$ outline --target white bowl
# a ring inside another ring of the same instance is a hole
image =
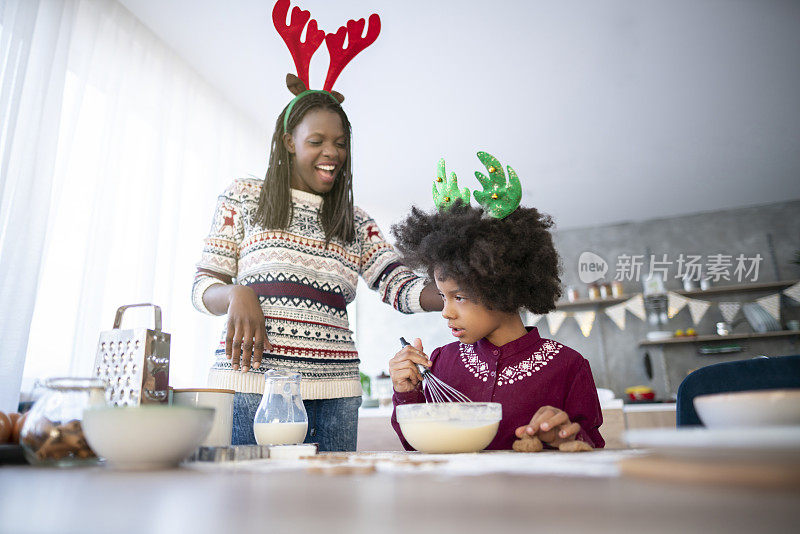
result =
[[[694,405],[700,419],[708,428],[723,428],[761,426],[777,426],[800,425],[800,389],[779,389],[773,390],[734,392],[698,396],[694,398]]]
[[[647,341],[661,341],[673,338],[674,336],[673,332],[669,331],[651,331],[646,334]]]
[[[417,450],[424,453],[463,453],[478,452],[488,446],[495,437],[502,415],[502,406],[498,403],[484,403],[468,402],[466,403],[432,403],[410,404],[397,406],[396,414],[399,425],[406,440]]]
[[[121,469],[157,469],[173,467],[192,453],[202,442],[212,427],[215,409],[206,407],[170,406],[140,406],[136,407],[109,407],[89,408],[84,411],[83,428],[87,442],[96,453],[114,467]]]

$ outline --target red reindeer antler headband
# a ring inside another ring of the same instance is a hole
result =
[[[295,103],[307,93],[327,93],[339,103],[343,102],[344,98],[340,93],[332,91],[333,85],[347,64],[359,53],[375,42],[380,32],[381,25],[379,16],[375,14],[370,15],[366,35],[362,36],[365,25],[365,19],[350,20],[335,33],[326,34],[318,28],[316,20],[312,19],[309,11],[302,10],[296,6],[292,9],[290,24],[286,24],[290,4],[290,0],[278,0],[273,9],[272,16],[274,25],[286,44],[293,58],[297,71],[297,76],[287,73],[287,87],[296,96],[289,105],[284,116],[284,129],[286,130],[289,115]],[[321,44],[324,38],[330,54],[330,62],[323,90],[309,90],[309,65],[312,57]],[[301,42],[301,34],[308,23],[305,42]],[[348,42],[344,48],[345,36]]]

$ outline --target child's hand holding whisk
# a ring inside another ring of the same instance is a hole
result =
[[[416,365],[420,365],[430,368],[432,363],[423,351],[422,343],[420,338],[415,338],[412,344],[404,346],[389,362],[389,371],[392,381],[394,390],[399,393],[411,391],[419,387],[423,379],[422,374]]]

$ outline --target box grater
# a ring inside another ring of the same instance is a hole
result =
[[[117,311],[112,330],[101,332],[93,371],[93,375],[106,381],[106,400],[109,405],[118,406],[136,406],[142,404],[154,404],[167,403],[168,397],[170,334],[161,331],[161,307],[148,303],[121,306]],[[127,330],[120,329],[123,314],[127,308],[153,306],[155,314],[154,329],[138,328]]]

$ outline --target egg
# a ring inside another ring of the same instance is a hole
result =
[[[0,443],[6,443],[11,435],[13,429],[13,425],[8,416],[4,412],[0,412]]]

